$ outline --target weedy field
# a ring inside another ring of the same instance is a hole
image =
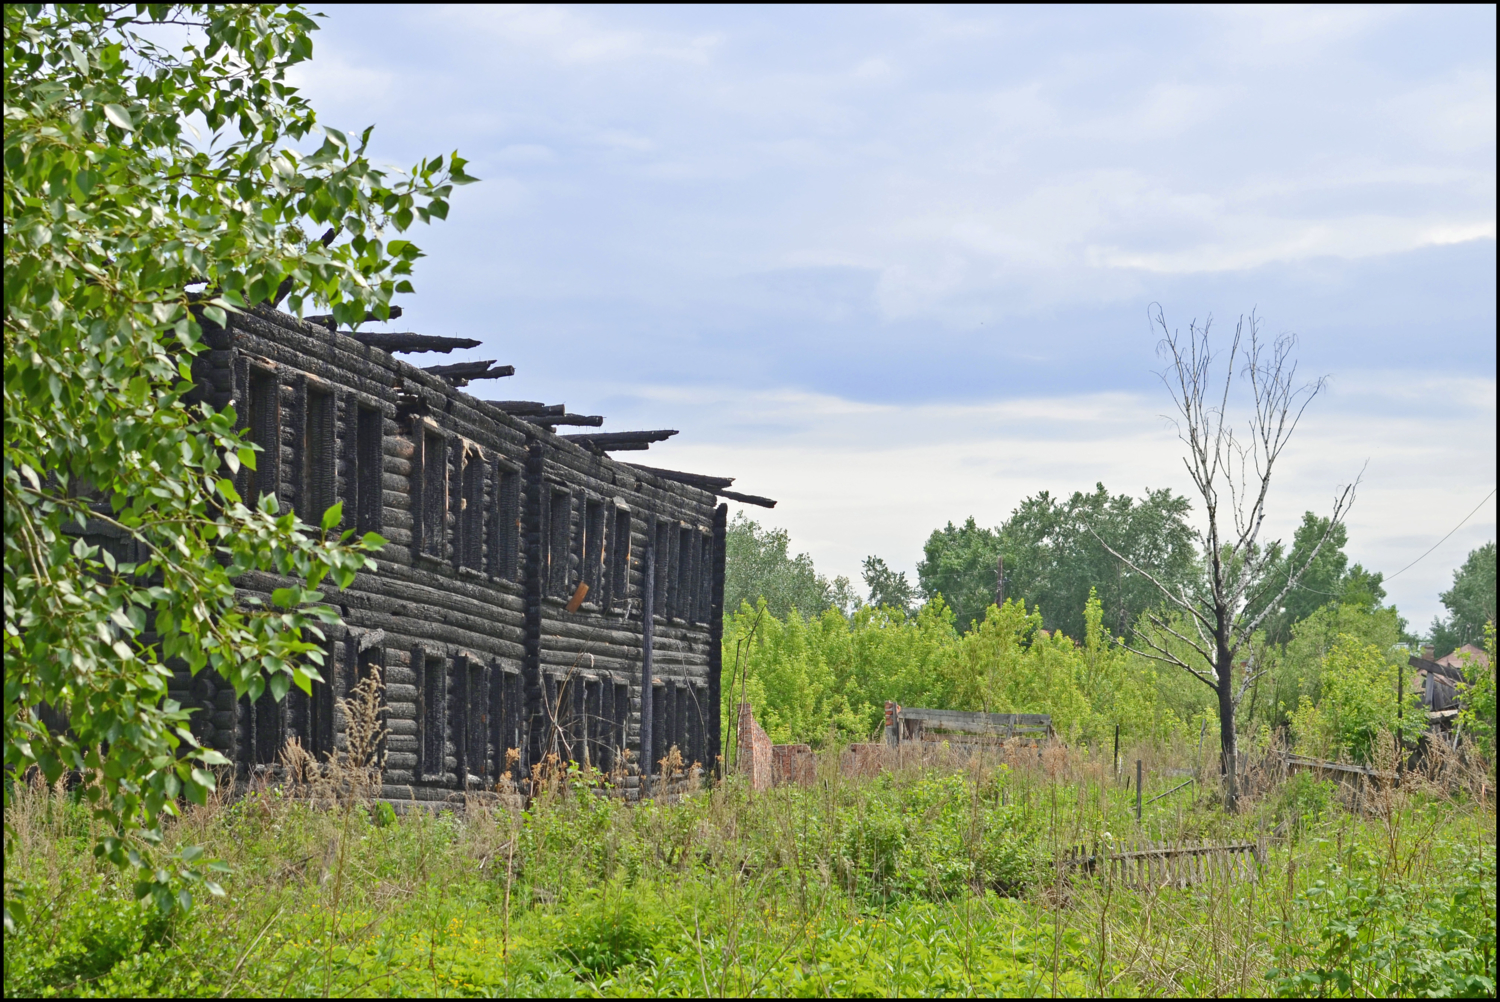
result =
[[[1143,759],[1147,800],[1182,784],[1203,766],[1181,748],[1141,747],[1118,778],[1109,757],[1061,746],[1000,761],[949,759],[907,764],[873,778],[845,778],[833,752],[821,759],[817,783],[751,795],[735,780],[674,802],[628,806],[589,791],[594,776],[556,774],[524,812],[475,803],[458,813],[400,815],[346,794],[320,805],[276,787],[186,810],[167,839],[196,844],[226,863],[225,894],[165,920],[93,857],[89,815],[43,785],[19,790],[7,819],[16,835],[4,864],[11,894],[22,884],[28,921],[4,942],[5,995],[531,996],[664,995],[682,996],[1185,995],[1493,996],[1495,991],[1496,853],[1493,789],[1452,762],[1358,791],[1303,775],[1255,775],[1256,791],[1240,814],[1226,816],[1196,782],[1148,803],[1135,821],[1134,759]],[[1113,869],[1069,865],[1078,852],[1106,854],[1144,843],[1180,845],[1201,841],[1264,845],[1260,863],[1235,875],[1210,868],[1189,886],[1124,879]]]

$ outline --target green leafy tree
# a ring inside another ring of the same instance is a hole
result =
[[[881,558],[872,555],[864,559],[862,577],[870,593],[870,605],[878,607],[886,607],[909,615],[916,603],[916,590],[908,580],[905,572],[893,572]]]
[[[1322,693],[1318,702],[1303,694],[1298,707],[1291,715],[1291,728],[1299,749],[1319,758],[1346,757],[1358,762],[1372,762],[1378,738],[1383,734],[1393,737],[1402,729],[1405,719],[1420,720],[1421,700],[1391,656],[1377,644],[1364,643],[1357,637],[1342,633],[1322,659]]]
[[[167,697],[172,665],[216,670],[242,695],[305,689],[318,677],[320,625],[339,619],[318,588],[326,579],[346,587],[382,540],[339,532],[337,506],[311,529],[269,497],[240,499],[227,474],[256,463],[256,449],[235,432],[235,413],[192,402],[191,362],[203,349],[201,324],[225,324],[227,312],[288,294],[291,309],[317,300],[345,324],[387,312],[391,295],[404,291],[417,247],[387,234],[447,213],[451,185],[469,180],[458,157],[426,161],[400,179],[374,169],[364,155],[369,130],[356,142],[329,128],[316,140],[314,110],[285,82],[288,68],[311,57],[314,22],[296,5],[15,5],[5,6],[4,644],[6,804],[13,780],[35,766],[50,783],[70,774],[102,822],[98,856],[137,871],[136,892],[165,909],[189,905],[204,868],[192,846],[170,859],[157,852],[160,819],[182,798],[204,803],[223,758],[195,743],[185,710]],[[249,571],[274,572],[285,580],[267,606],[238,601],[233,581]],[[6,921],[23,902],[8,882]]]
[[[1495,624],[1493,619],[1485,625],[1485,659],[1465,655],[1463,669],[1465,680],[1460,693],[1462,706],[1461,723],[1487,758],[1493,775],[1496,758],[1496,664],[1497,644]]]
[[[959,628],[964,631],[985,617],[987,608],[996,600],[998,561],[1001,551],[1000,535],[996,530],[979,527],[972,515],[958,528],[951,522],[931,534],[924,547],[924,559],[918,563],[918,576],[922,594],[929,600],[940,595],[952,610]]]
[[[1496,615],[1496,545],[1491,541],[1470,552],[1463,565],[1454,572],[1453,586],[1439,596],[1449,613],[1447,619],[1435,618],[1431,630],[1436,657],[1441,657],[1466,644],[1481,645],[1484,641],[1486,624],[1494,622]]]
[[[1296,531],[1289,552],[1277,542],[1268,547],[1271,557],[1266,574],[1267,582],[1287,581],[1299,567],[1304,569],[1295,579],[1277,607],[1268,612],[1264,628],[1269,642],[1283,645],[1291,638],[1295,625],[1332,601],[1379,608],[1386,597],[1382,573],[1367,571],[1360,563],[1350,566],[1344,548],[1347,543],[1347,527],[1308,511]],[[1263,606],[1253,611],[1262,612]]]
[[[1317,705],[1323,698],[1323,669],[1325,658],[1342,637],[1352,637],[1361,644],[1378,648],[1392,666],[1405,664],[1409,651],[1402,644],[1402,622],[1394,608],[1373,607],[1359,602],[1334,601],[1323,606],[1293,625],[1291,639],[1279,649],[1268,651],[1267,656],[1274,659],[1274,664],[1263,684],[1267,690],[1263,696],[1258,694],[1253,713],[1275,728],[1287,723],[1288,716],[1306,699]]]
[[[733,615],[746,603],[753,607],[763,598],[771,615],[784,619],[794,609],[803,615],[818,615],[831,606],[848,615],[859,602],[848,579],[841,576],[832,581],[818,573],[809,554],[789,555],[789,534],[783,529],[768,529],[738,512],[727,527],[725,546],[725,614]]]
[[[1023,501],[999,530],[1005,559],[1006,597],[1022,597],[1040,608],[1047,628],[1081,638],[1085,633],[1084,612],[1092,592],[1097,592],[1107,630],[1116,636],[1128,634],[1142,612],[1161,603],[1160,593],[1152,582],[1111,553],[1100,540],[1175,590],[1199,573],[1198,555],[1186,517],[1190,509],[1189,501],[1167,489],[1149,491],[1138,501],[1125,494],[1111,496],[1101,482],[1091,494],[1076,492],[1065,501],[1044,491]]]

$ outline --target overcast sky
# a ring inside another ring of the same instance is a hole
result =
[[[1288,536],[1304,510],[1326,511],[1338,487],[1365,470],[1350,524],[1349,556],[1391,576],[1445,535],[1495,487],[1495,7],[1257,8],[554,8],[329,6],[312,62],[296,78],[330,126],[375,127],[374,157],[400,165],[457,148],[483,182],[458,191],[448,221],[413,234],[426,252],[397,328],[481,338],[485,348],[458,355],[516,364],[515,378],[473,388],[481,396],[546,400],[607,417],[605,430],[674,427],[683,433],[640,459],[656,465],[738,477],[737,488],[779,499],[776,510],[748,509],[762,523],[784,527],[825,573],[853,576],[867,553],[913,573],[927,534],[949,520],[996,525],[1035,491],[1187,489],[1146,313],[1156,301],[1176,327],[1211,314],[1220,333],[1256,308],[1268,333],[1297,332],[1303,373],[1332,377],[1289,448],[1270,500],[1272,535]],[[1389,585],[1393,599],[1418,628],[1442,610],[1436,598],[1468,551],[1496,534],[1493,497],[1448,540]]]

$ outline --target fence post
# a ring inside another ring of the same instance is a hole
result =
[[[1119,737],[1120,727],[1117,722],[1114,732],[1114,751],[1112,763],[1112,767],[1115,779],[1118,781],[1119,769],[1119,759],[1118,755],[1119,749]]]
[[[1136,782],[1136,818],[1139,824],[1142,817],[1142,760],[1137,759]]]

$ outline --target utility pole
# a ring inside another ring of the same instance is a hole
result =
[[[997,557],[996,587],[995,590],[995,603],[997,607],[1004,605],[1005,598],[1004,579],[1004,564],[1003,553]]]

